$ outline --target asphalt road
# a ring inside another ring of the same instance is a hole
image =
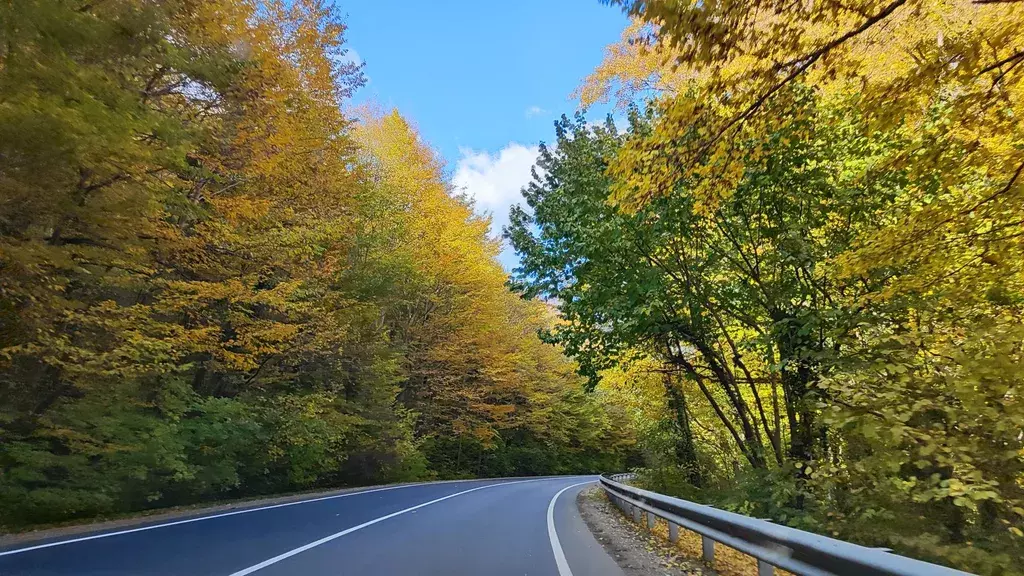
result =
[[[112,576],[116,575],[311,576],[371,575],[620,576],[624,574],[593,537],[577,513],[574,497],[596,477],[560,477],[528,480],[489,480],[413,485],[362,491],[286,504],[216,514],[46,542],[0,550],[0,576]]]

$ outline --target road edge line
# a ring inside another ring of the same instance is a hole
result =
[[[451,480],[405,484],[359,490],[302,500],[287,502],[206,515],[139,527],[67,539],[3,551],[0,551],[0,557],[63,545],[145,531],[219,518],[291,506],[378,492],[414,487],[451,483],[485,481],[489,479],[468,479],[466,480]]]
[[[573,576],[558,537],[554,522],[554,508],[559,497],[568,490],[575,487],[596,482],[596,480],[577,483],[566,487],[561,490],[550,500],[547,512],[547,526],[550,544],[555,558],[559,576]]]

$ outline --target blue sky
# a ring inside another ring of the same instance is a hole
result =
[[[338,8],[347,15],[349,46],[366,65],[367,85],[356,94],[355,102],[372,101],[389,109],[396,108],[418,127],[423,137],[445,157],[454,182],[476,198],[479,209],[493,214],[495,233],[507,220],[508,207],[517,201],[519,188],[528,181],[538,142],[553,140],[552,122],[562,113],[572,114],[577,104],[568,97],[601,60],[605,46],[617,40],[628,19],[617,9],[593,0],[529,0],[514,2],[443,0],[434,2],[385,0],[336,1]],[[507,248],[500,258],[507,269],[514,265],[516,258]],[[587,116],[595,120],[602,119],[607,109],[593,109]]]

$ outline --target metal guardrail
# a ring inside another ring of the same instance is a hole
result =
[[[890,553],[887,549],[866,547],[687,501],[636,488],[622,483],[633,478],[632,474],[601,475],[600,483],[612,501],[639,524],[645,514],[648,529],[654,527],[656,517],[668,522],[670,540],[677,541],[680,526],[701,535],[703,558],[707,563],[713,561],[715,542],[721,543],[757,559],[759,576],[771,576],[777,567],[799,575],[936,576],[969,576],[968,573]]]

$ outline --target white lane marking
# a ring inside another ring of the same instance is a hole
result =
[[[391,518],[446,500],[471,492],[488,488],[513,484],[550,480],[550,478],[543,478],[490,484],[462,491],[439,498],[374,519],[325,537],[266,560],[255,565],[233,573],[229,576],[245,576],[286,559],[366,527],[370,526]]]
[[[35,550],[79,542],[150,530],[218,518],[296,505],[390,490],[435,484],[450,483],[454,481],[443,481],[439,482],[410,484],[398,486],[391,486],[359,491],[350,492],[311,499],[290,502],[204,516],[148,526],[105,533],[59,541],[6,551],[0,551],[0,556],[12,555]],[[467,482],[471,480],[453,482]]]
[[[559,576],[574,576],[569,566],[558,538],[554,522],[554,509],[557,501],[561,494],[574,487],[597,482],[594,480],[583,482],[568,486],[559,491],[550,501],[547,511],[547,526],[549,538],[555,558]]]

